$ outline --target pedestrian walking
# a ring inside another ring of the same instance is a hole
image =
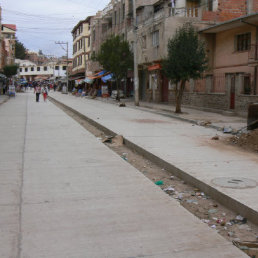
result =
[[[48,90],[46,86],[44,86],[42,90],[44,102],[46,102],[48,93]]]
[[[41,87],[40,86],[36,86],[35,90],[36,96],[36,102],[39,102],[39,99],[41,91]]]

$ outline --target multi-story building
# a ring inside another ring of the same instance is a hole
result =
[[[34,63],[38,65],[42,65],[48,61],[49,59],[48,57],[39,52],[29,51],[27,51],[26,55],[26,59],[29,60]]]
[[[61,78],[65,79],[66,75],[67,67],[67,62],[65,61],[53,62],[49,62],[42,65],[38,65],[28,60],[21,60],[17,59],[16,58],[15,63],[19,65],[19,74],[18,72],[19,77],[28,80],[26,81],[43,80],[49,79],[53,80],[57,80]]]
[[[5,66],[6,65],[14,64],[15,56],[15,41],[16,25],[12,24],[2,24],[1,27],[1,34],[2,46],[1,44],[2,52],[1,67]]]
[[[136,0],[136,23],[137,45],[137,57],[139,80],[140,100],[159,102],[174,102],[174,96],[173,86],[162,73],[161,61],[167,54],[167,45],[169,38],[173,37],[177,29],[186,22],[190,22],[196,29],[202,31],[201,35],[207,42],[208,47],[207,52],[210,62],[215,65],[209,66],[209,70],[204,75],[204,79],[189,82],[186,87],[186,92],[183,103],[195,106],[201,106],[224,109],[230,109],[229,105],[219,105],[215,93],[221,94],[220,89],[227,87],[225,83],[228,80],[226,76],[227,71],[218,70],[218,64],[214,60],[218,60],[218,48],[221,51],[230,51],[229,48],[218,47],[220,36],[214,32],[210,33],[204,29],[227,22],[243,17],[258,12],[258,0],[188,0]],[[133,8],[133,0],[111,0],[109,4],[101,11],[91,18],[89,35],[91,40],[90,55],[98,52],[102,43],[112,34],[118,34],[125,39],[127,39],[132,47],[134,43]],[[100,66],[94,62],[89,60],[88,65],[88,70],[94,73],[100,70]],[[231,73],[238,64],[230,62],[226,65],[231,66]],[[251,74],[257,74],[256,68],[248,68],[247,71],[254,70]],[[76,31],[83,21],[72,30],[76,36]],[[239,60],[236,53],[230,60]],[[248,34],[250,29],[242,26]],[[243,83],[247,84],[248,79],[242,79]],[[251,83],[257,83],[258,79],[253,79]],[[212,95],[208,89],[212,88],[217,90],[213,90]],[[257,24],[253,24],[253,29],[257,28]],[[133,77],[131,73],[128,73],[128,77]],[[205,87],[207,95],[202,91]],[[252,31],[252,40],[255,38]],[[256,75],[251,75],[252,78],[256,78]],[[74,37],[77,41],[78,36]],[[238,73],[237,68],[234,72]],[[247,66],[251,65],[246,62]]]
[[[84,20],[80,21],[73,29],[72,31],[73,41],[73,62],[72,77],[75,78],[83,78],[87,75],[91,75],[91,73],[87,68],[87,61],[89,60],[90,54],[91,39],[90,34],[91,18],[91,15]]]

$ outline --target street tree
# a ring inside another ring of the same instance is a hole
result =
[[[18,65],[14,64],[15,65],[7,65],[3,67],[3,72],[5,76],[9,78],[17,74],[18,69]]]
[[[119,88],[121,81],[125,77],[128,70],[129,69],[133,68],[133,54],[130,49],[128,41],[124,40],[119,36],[112,35],[101,45],[100,50],[96,55],[94,59],[99,62],[102,66],[104,70],[109,71],[113,74],[113,78],[116,80],[117,94],[117,100],[120,100]]]
[[[17,39],[16,38],[15,45],[15,58],[24,60],[26,57],[26,51],[27,51],[24,45]]]
[[[207,67],[207,61],[204,42],[198,37],[198,34],[192,25],[188,23],[186,23],[176,31],[175,35],[170,39],[168,41],[168,53],[167,57],[163,60],[162,64],[162,68],[166,76],[171,82],[175,84],[175,94],[176,106],[175,113],[181,113],[181,106],[183,94],[185,87],[186,82],[192,79],[196,79],[200,78]]]

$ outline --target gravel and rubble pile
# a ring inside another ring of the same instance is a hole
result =
[[[243,148],[247,150],[258,152],[258,129],[254,129],[256,130],[246,132],[241,134],[235,135],[231,137],[230,137],[228,141],[233,144]]]

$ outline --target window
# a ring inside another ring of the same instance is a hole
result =
[[[34,71],[34,67],[31,67],[31,71]]]
[[[94,29],[93,31],[93,42],[95,42],[96,38],[96,33]]]
[[[59,66],[55,66],[55,70],[59,70]]]
[[[249,75],[245,75],[243,78],[243,87],[244,85],[243,90],[243,94],[250,95],[251,93],[251,79]]]
[[[47,66],[44,66],[44,71],[47,71]]]
[[[20,68],[19,71],[22,72],[22,68]]]
[[[28,72],[28,68],[25,68],[25,72]]]
[[[152,45],[155,47],[159,46],[159,31],[157,30],[158,31],[154,31],[152,35]]]
[[[122,12],[122,20],[126,19],[125,18],[125,3],[123,3]]]
[[[114,25],[118,24],[117,23],[117,11],[115,11],[114,14]]]
[[[238,51],[246,51],[250,49],[251,43],[251,34],[250,32],[248,33],[237,35],[236,36],[236,42],[235,46],[236,44],[235,50]]]
[[[65,70],[66,70],[66,66],[63,66],[62,69]]]
[[[145,49],[146,49],[146,35],[142,36],[142,48]]]
[[[88,47],[90,47],[90,36],[88,39]]]
[[[40,71],[40,67],[37,67],[37,71]]]

